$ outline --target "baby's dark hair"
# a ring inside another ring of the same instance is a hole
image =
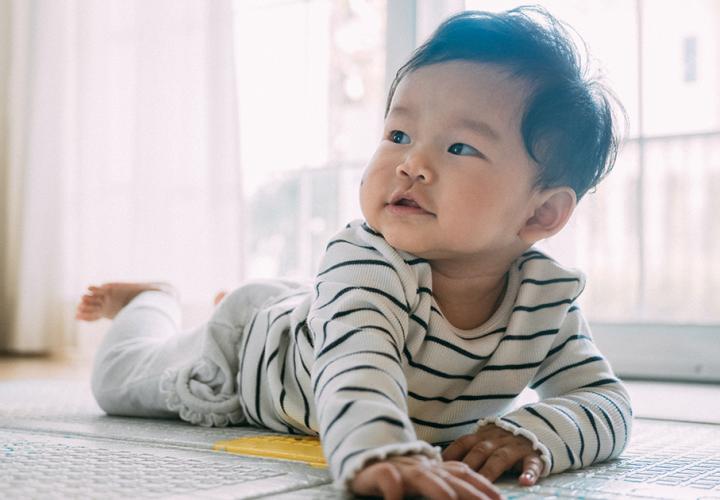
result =
[[[521,133],[527,153],[539,166],[536,187],[544,188],[568,186],[575,190],[578,200],[612,169],[617,155],[620,136],[613,111],[614,104],[620,116],[626,119],[622,106],[609,89],[596,79],[587,77],[577,49],[565,25],[539,6],[524,6],[500,13],[465,11],[444,21],[427,41],[415,51],[408,62],[399,69],[391,86],[386,109],[387,115],[396,87],[406,75],[424,66],[449,61],[463,61],[498,64],[513,77],[522,79],[531,86],[521,123]]]

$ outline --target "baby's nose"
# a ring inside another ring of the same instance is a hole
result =
[[[421,157],[421,155],[408,155],[404,162],[397,166],[396,172],[399,177],[407,177],[416,182],[429,182],[433,179],[432,171],[426,159]]]

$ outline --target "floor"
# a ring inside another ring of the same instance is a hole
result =
[[[246,453],[232,454],[232,449],[217,444],[282,437],[249,427],[203,429],[178,421],[109,417],[98,408],[91,396],[88,385],[93,349],[87,347],[51,357],[0,355],[0,471],[0,490],[5,498],[79,497],[86,498],[132,497],[213,498],[344,499],[352,498],[333,489],[327,470],[296,461],[259,458]],[[690,466],[680,460],[682,453],[695,453],[701,446],[714,446],[708,459],[720,463],[720,448],[712,443],[720,443],[720,428],[714,426],[656,421],[671,410],[680,420],[701,421],[719,417],[714,401],[720,401],[718,386],[665,385],[649,382],[632,382],[630,386],[638,415],[652,420],[636,419],[632,444],[620,460],[546,478],[540,486],[520,490],[510,478],[499,484],[507,498],[545,498],[550,494],[558,498],[595,497],[591,493],[603,491],[602,498],[697,498],[698,489],[683,491],[668,490],[671,467],[698,467],[695,489],[710,486],[715,494],[720,494],[720,475],[707,484],[709,467],[699,466],[694,455]],[[653,467],[647,455],[659,449],[663,452],[655,458],[666,461],[667,469]],[[635,481],[647,479],[652,473],[653,491]],[[576,491],[579,479],[595,491]],[[692,443],[680,446],[677,437],[693,439]],[[681,429],[680,425],[698,425],[690,432]],[[657,435],[667,441],[658,446]],[[695,399],[705,400],[701,406]]]
[[[0,380],[43,379],[51,378],[88,379],[91,370],[92,356],[80,350],[70,350],[64,353],[52,356],[30,355],[21,356],[5,354],[0,354]]]

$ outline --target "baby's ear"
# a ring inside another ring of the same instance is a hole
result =
[[[519,237],[527,244],[531,245],[538,241],[549,237],[560,231],[566,224],[570,218],[577,204],[576,192],[571,187],[558,187],[544,190],[538,194],[535,211],[518,233]]]

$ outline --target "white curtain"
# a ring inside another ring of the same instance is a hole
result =
[[[187,310],[206,313],[216,290],[234,286],[241,280],[241,192],[238,138],[232,3],[228,0],[0,0],[0,287],[0,349],[21,352],[47,352],[77,342],[77,326],[73,319],[75,303],[86,284],[108,281],[161,280],[176,284]]]

